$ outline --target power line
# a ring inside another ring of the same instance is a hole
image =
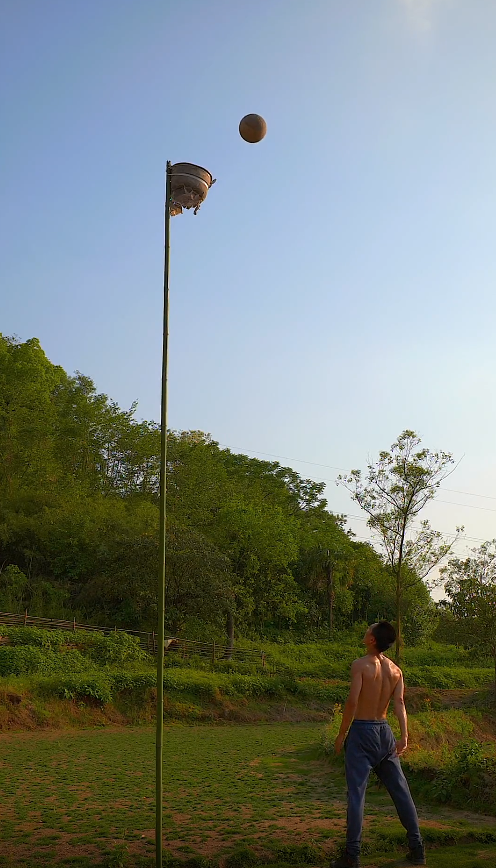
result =
[[[478,506],[477,505],[461,504],[455,502],[440,500],[438,498],[434,498],[436,502],[445,504],[454,505],[464,508],[470,508],[485,511],[489,511],[496,512],[496,508],[490,508]]]
[[[335,466],[306,461],[302,459],[296,459],[271,453],[253,450],[243,449],[240,447],[232,447],[219,443],[219,446],[231,450],[238,450],[242,454],[249,452],[256,454],[278,458],[287,461],[291,461],[308,464],[313,466],[324,467],[348,472],[343,468]],[[496,509],[478,507],[474,505],[462,504],[458,504],[448,501],[441,501],[436,498],[436,502],[452,505],[456,505],[463,508],[473,508],[488,511],[496,511]],[[496,500],[496,497],[484,495],[478,495],[471,493],[439,487],[443,490]],[[488,541],[482,538],[464,536],[459,537],[459,542],[468,541],[480,542],[482,543]],[[347,513],[345,517],[367,522],[368,518]],[[364,540],[368,542],[372,542],[374,538],[355,535],[355,538]],[[457,537],[456,533],[440,531],[444,536]],[[322,476],[322,481],[334,482],[335,481]]]
[[[486,542],[487,540],[481,538],[477,538],[469,536],[464,535],[459,537],[459,541],[465,541]],[[347,513],[346,517],[354,520],[366,522],[369,520],[363,516],[359,516],[352,514]],[[443,536],[454,537],[454,539],[457,535],[456,533],[440,531]],[[416,527],[421,527],[421,525],[417,523],[411,523]]]
[[[238,447],[234,447],[219,443],[219,446],[231,450],[239,450],[240,453],[250,452],[256,455],[265,455],[283,460],[315,466],[338,470],[348,474],[349,470],[341,467],[313,462],[302,459],[297,459],[279,455],[272,453],[267,453],[259,450],[245,449]],[[448,491],[454,493],[458,493],[474,497],[478,497],[486,499],[496,500],[496,496],[492,496],[451,489],[440,486],[438,490]],[[451,504],[469,508],[484,509],[483,507],[472,506],[467,504],[454,504],[448,501],[437,501],[439,502]],[[323,477],[323,481],[328,481],[333,482],[336,480]],[[490,511],[496,511],[496,509],[492,510],[486,508]]]
[[[331,465],[317,463],[308,461],[301,459],[290,458],[286,456],[277,455],[277,454],[263,452],[259,450],[244,449],[240,447],[228,446],[228,445],[219,443],[219,446],[231,450],[238,450],[242,454],[249,452],[256,454],[264,455],[277,458],[288,461],[293,461],[299,463],[305,463],[310,465],[339,470],[343,472],[348,472],[347,469]]]
[[[457,493],[464,494],[470,496],[483,498],[488,499],[496,500],[496,496],[492,496],[472,493],[473,492],[468,492],[441,487],[440,486],[440,490],[448,491],[452,493]]]

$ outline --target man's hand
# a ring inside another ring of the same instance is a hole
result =
[[[339,735],[336,739],[334,747],[336,755],[337,754],[339,754],[342,750],[345,737],[344,735]]]
[[[408,740],[406,737],[400,739],[396,741],[396,754],[398,757],[402,755],[406,750],[408,746]]]

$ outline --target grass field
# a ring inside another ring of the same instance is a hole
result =
[[[168,860],[203,860],[203,864],[224,862],[227,868],[240,868],[256,858],[259,865],[269,860],[281,863],[322,865],[343,838],[345,822],[345,790],[342,770],[329,765],[321,751],[322,724],[193,726],[178,725],[165,728],[164,827]],[[23,733],[3,735],[0,757],[0,866],[91,866],[103,862],[110,866],[153,865],[154,791],[154,731],[144,727],[71,732]],[[419,812],[424,836],[431,845],[428,863],[436,868],[487,868],[496,863],[496,819],[445,808],[421,807]],[[363,866],[399,866],[404,834],[384,792],[373,784],[368,789]]]
[[[164,679],[166,727],[164,794],[164,828],[168,868],[247,868],[251,866],[304,865],[325,866],[345,835],[344,767],[331,756],[340,707],[349,690],[349,665],[363,650],[358,642],[343,643],[273,644],[268,649],[272,664],[262,671],[259,665],[241,662],[169,659]],[[105,866],[109,868],[151,868],[154,863],[154,732],[149,725],[155,714],[155,666],[130,636],[76,636],[24,627],[8,630],[10,643],[0,647],[0,868]],[[403,762],[418,796],[424,836],[429,846],[429,864],[435,868],[472,868],[496,865],[496,723],[490,685],[494,674],[487,662],[459,648],[432,644],[403,651],[412,747]],[[400,866],[405,835],[384,792],[374,784],[369,787],[363,851],[363,868]]]

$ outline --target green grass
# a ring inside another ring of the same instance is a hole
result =
[[[322,741],[322,723],[246,725],[225,724],[227,719],[283,719],[286,713],[296,719],[322,718],[347,697],[351,661],[364,652],[360,643],[348,640],[340,643],[264,644],[278,670],[273,676],[251,663],[220,661],[212,668],[209,661],[168,657],[164,682],[168,719],[216,720],[217,726],[170,726],[165,729],[164,827],[168,868],[187,863],[188,868],[215,868],[221,858],[224,868],[300,865],[324,866],[333,848],[344,840],[345,787],[343,766],[326,758],[324,749],[333,743],[333,726]],[[152,868],[154,816],[154,734],[150,727],[4,735],[0,757],[2,820],[0,827],[0,868],[43,866]],[[456,647],[432,644],[402,651],[407,685],[424,689],[411,691],[411,748],[403,761],[419,801],[424,836],[430,844],[429,864],[435,868],[474,868],[496,864],[496,821],[474,812],[496,812],[496,763],[493,720],[476,689],[490,684],[494,674],[489,662]],[[82,726],[151,720],[153,712],[154,665],[131,637],[65,633],[19,628],[8,631],[13,644],[0,650],[0,727]],[[363,868],[398,866],[404,835],[386,793],[372,784],[368,790]],[[473,706],[448,709],[455,694]]]
[[[164,827],[167,855],[176,861],[199,856],[214,863],[231,853],[231,868],[240,868],[253,858],[295,864],[323,865],[327,854],[342,841],[345,815],[345,785],[342,770],[328,765],[319,746],[321,726],[313,724],[260,726],[188,727],[181,725],[166,728],[164,758]],[[94,730],[68,734],[16,734],[3,739],[0,769],[3,820],[0,829],[0,866],[94,865],[106,859],[109,866],[152,864],[154,816],[154,732],[148,728],[134,729]],[[444,809],[442,815],[424,807],[420,812],[424,837],[438,845],[469,844],[468,861],[482,850],[496,854],[496,822]],[[364,865],[382,864],[400,855],[403,832],[384,793],[371,786],[368,797]],[[450,868],[470,866],[471,862],[450,859]],[[436,849],[429,864],[441,866]],[[380,853],[381,863],[372,861]]]

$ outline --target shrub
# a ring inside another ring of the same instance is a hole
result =
[[[140,647],[139,638],[124,632],[113,632],[106,635],[99,632],[82,631],[46,630],[33,627],[8,627],[0,630],[1,634],[9,638],[12,646],[27,646],[49,650],[58,651],[68,646],[75,646],[80,653],[94,662],[101,665],[121,664],[131,662],[142,662],[148,659],[148,654]]]
[[[121,664],[131,662],[142,662],[148,658],[147,654],[140,646],[138,637],[122,632],[113,632],[107,635],[99,633],[86,634],[84,638],[85,652],[90,659],[101,665]],[[78,636],[78,644],[81,637]]]
[[[449,758],[445,766],[439,773],[434,775],[432,790],[434,795],[439,801],[451,803],[458,806],[464,806],[470,804],[477,809],[496,811],[496,757],[488,755],[488,747],[473,739],[469,739],[458,744]]]
[[[11,675],[19,676],[36,674],[43,675],[48,675],[58,672],[81,672],[88,669],[88,662],[78,651],[73,649],[59,652],[46,648],[27,645],[11,646],[0,646],[0,675],[4,677]]]
[[[113,672],[108,674],[108,679],[113,693],[132,692],[136,692],[141,693],[156,686],[156,676],[154,672],[148,673]]]
[[[101,704],[105,704],[111,701],[112,697],[112,691],[110,681],[102,675],[83,675],[78,675],[60,676],[48,679],[41,685],[42,691],[65,699],[74,700],[80,700],[91,699],[96,701]]]
[[[0,632],[2,636],[9,638],[12,646],[29,646],[47,649],[56,649],[65,644],[68,644],[68,638],[71,634],[66,631],[58,630],[45,630],[34,627],[6,627],[0,626]]]

